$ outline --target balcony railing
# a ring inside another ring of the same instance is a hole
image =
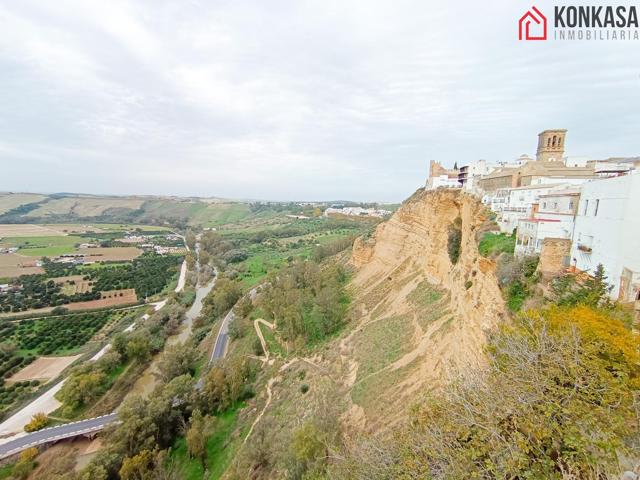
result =
[[[578,250],[579,250],[586,253],[591,253],[592,251],[592,247],[582,243],[578,243],[578,247],[577,245]]]

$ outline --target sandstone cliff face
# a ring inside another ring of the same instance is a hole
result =
[[[352,284],[355,314],[359,321],[359,327],[342,341],[342,357],[345,361],[354,404],[350,412],[351,416],[364,417],[360,425],[374,428],[397,417],[425,387],[434,388],[443,385],[451,375],[470,366],[480,366],[484,360],[483,349],[488,331],[498,325],[506,315],[504,303],[495,274],[495,262],[478,255],[476,233],[486,220],[483,205],[475,198],[456,190],[425,191],[420,189],[386,222],[379,225],[371,238],[355,241],[350,263],[357,269]],[[451,228],[458,228],[461,236],[459,258],[455,265],[451,263],[447,248]],[[373,369],[367,348],[379,356]],[[377,399],[375,403],[370,402],[371,395]]]

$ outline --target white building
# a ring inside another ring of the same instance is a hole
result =
[[[495,191],[489,194],[484,194],[482,200],[484,204],[488,205],[491,210],[496,213],[500,213],[507,206],[511,189],[512,188],[500,188]]]
[[[640,290],[640,216],[639,212],[640,202],[640,174],[630,174],[590,182],[583,185],[581,198],[575,222],[574,234],[571,252],[571,265],[581,271],[593,274],[598,264],[603,264],[609,283],[613,285],[611,297],[623,301],[639,300]]]
[[[381,209],[368,208],[356,207],[348,207],[338,208],[330,207],[325,210],[323,216],[328,217],[331,215],[336,215],[336,214],[349,216],[368,217],[374,217],[381,218],[389,215],[393,212],[387,210]]]
[[[481,159],[464,166],[460,167],[458,175],[458,182],[462,187],[464,189],[470,191],[474,191],[479,190],[478,181],[482,176],[487,175],[500,166],[496,165],[489,165],[486,161]]]
[[[540,254],[542,247],[543,239],[548,238],[571,239],[574,227],[574,220],[579,200],[580,190],[574,189],[552,191],[539,196],[537,207],[534,205],[531,218],[520,219],[517,227],[515,255],[529,255]]]
[[[524,186],[508,189],[509,193],[496,220],[500,228],[501,232],[511,234],[517,228],[519,220],[533,217],[533,205],[538,204],[540,197],[554,190],[564,189],[570,186],[565,183],[559,184],[548,184]]]
[[[457,177],[452,177],[448,175],[445,174],[441,175],[429,177],[426,187],[429,190],[440,188],[460,188],[461,185]]]

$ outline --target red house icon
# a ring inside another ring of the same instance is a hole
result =
[[[519,20],[519,40],[547,40],[547,18],[534,6],[532,6],[531,10],[527,11]],[[531,30],[530,29],[532,23],[536,23]],[[536,31],[539,33],[536,35]]]

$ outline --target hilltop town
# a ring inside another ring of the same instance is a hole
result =
[[[601,264],[612,287],[610,293],[612,298],[625,303],[640,299],[640,255],[636,246],[640,235],[640,217],[636,211],[640,201],[640,157],[593,159],[586,157],[565,156],[566,129],[544,130],[538,135],[536,158],[524,154],[513,161],[492,163],[481,160],[447,170],[439,162],[431,161],[425,189],[457,188],[476,196],[495,214],[495,220],[501,232],[515,237],[514,252],[516,256],[536,255],[540,257],[548,274],[558,273],[564,269],[575,272],[594,273]]]

